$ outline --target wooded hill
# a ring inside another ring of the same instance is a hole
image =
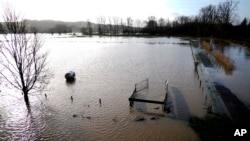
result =
[[[27,29],[29,29],[31,33],[33,29],[34,30],[37,30],[37,32],[42,33],[51,33],[53,29],[57,28],[55,27],[60,27],[68,29],[67,30],[67,32],[80,32],[80,30],[81,28],[86,26],[87,24],[88,23],[83,21],[73,22],[58,21],[50,20],[25,20],[26,23],[28,27]],[[53,31],[56,32],[58,31]]]

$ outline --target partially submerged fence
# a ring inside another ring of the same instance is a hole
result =
[[[230,115],[223,101],[220,96],[220,94],[216,89],[213,81],[209,73],[203,63],[201,58],[200,58],[198,54],[202,52],[205,52],[199,47],[200,45],[196,42],[200,42],[197,40],[192,40],[190,41],[191,45],[191,49],[195,65],[195,66],[202,91],[202,92],[206,94],[206,98],[205,99],[207,110],[209,112],[216,113],[220,113],[227,114],[230,118]],[[207,56],[211,62],[212,61],[213,61],[208,54]],[[197,46],[194,45],[196,44]]]

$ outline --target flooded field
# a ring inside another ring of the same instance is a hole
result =
[[[92,140],[170,140],[177,141],[190,140],[194,141],[199,140],[199,137],[189,125],[188,120],[190,116],[196,116],[200,117],[204,116],[206,112],[205,101],[205,94],[203,94],[199,86],[199,80],[194,68],[194,64],[189,42],[178,38],[147,38],[125,37],[86,37],[82,38],[44,35],[43,37],[46,41],[44,47],[49,50],[49,60],[48,64],[50,69],[54,75],[49,84],[48,90],[39,95],[30,95],[31,109],[31,113],[28,114],[22,95],[18,92],[1,86],[0,113],[0,140]],[[249,82],[249,77],[247,75],[250,69],[249,52],[246,48],[236,45],[232,45],[223,49],[225,54],[232,55],[236,65],[236,68],[231,75],[226,75],[224,71],[219,68],[211,70],[213,79],[231,89],[246,105],[250,105],[249,95],[248,97],[249,88],[245,82]],[[153,104],[148,104],[136,102],[133,107],[130,107],[128,99],[133,92],[136,83],[147,78],[149,79],[149,88],[145,95],[140,96],[148,99],[163,100],[165,96],[165,81],[168,80],[169,84],[169,89],[168,102],[171,112],[167,113],[163,111],[161,105]],[[72,69],[76,74],[76,81],[73,83],[66,83],[64,74]],[[139,116],[144,117],[145,121],[139,122],[133,120]],[[158,120],[151,120],[154,116]],[[47,93],[47,99],[43,96]],[[101,98],[101,104],[98,102]]]
[[[250,88],[250,83],[249,85],[250,79],[250,75],[247,73],[250,72],[250,49],[236,44],[219,42],[213,41],[214,49],[219,50],[224,54],[232,59],[234,64],[234,70],[230,73],[229,74],[224,71],[220,66],[216,66],[214,70],[212,70],[213,77],[214,81],[219,83],[230,89],[235,95],[235,96],[241,100],[248,109],[250,109],[250,94],[249,96]]]

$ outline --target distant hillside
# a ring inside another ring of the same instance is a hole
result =
[[[83,34],[88,34],[88,29],[87,27],[88,23],[84,21],[70,22],[61,21],[47,20],[31,20],[27,19],[23,21],[25,21],[27,26],[27,31],[33,33],[33,32],[44,33],[60,33],[58,34],[65,33],[70,33],[83,32]],[[113,35],[111,34],[117,35],[123,33],[129,33],[129,29],[130,30],[134,32],[138,29],[133,27],[128,27],[124,25],[122,25],[116,24],[118,25],[110,24],[99,24],[91,23],[91,29],[93,33],[98,33],[104,35],[104,34],[109,35]]]
[[[80,30],[80,28],[85,27],[87,22],[82,21],[74,22],[66,22],[62,21],[46,20],[26,20],[27,26],[28,24],[28,29],[32,29],[30,28],[35,27],[38,31],[39,32],[49,32],[49,28],[50,29],[54,27],[59,24],[63,24],[67,26],[68,27],[72,28],[73,32],[79,32]],[[94,24],[93,25],[94,27]]]

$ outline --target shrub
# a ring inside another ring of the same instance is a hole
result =
[[[212,45],[211,45],[207,42],[206,41],[202,41],[202,48],[204,49],[209,53],[213,50],[212,47]]]
[[[216,59],[224,68],[224,69],[229,70],[233,70],[234,67],[233,64],[232,60],[228,57],[224,55],[224,54],[219,51],[216,51],[214,54],[214,55]]]

